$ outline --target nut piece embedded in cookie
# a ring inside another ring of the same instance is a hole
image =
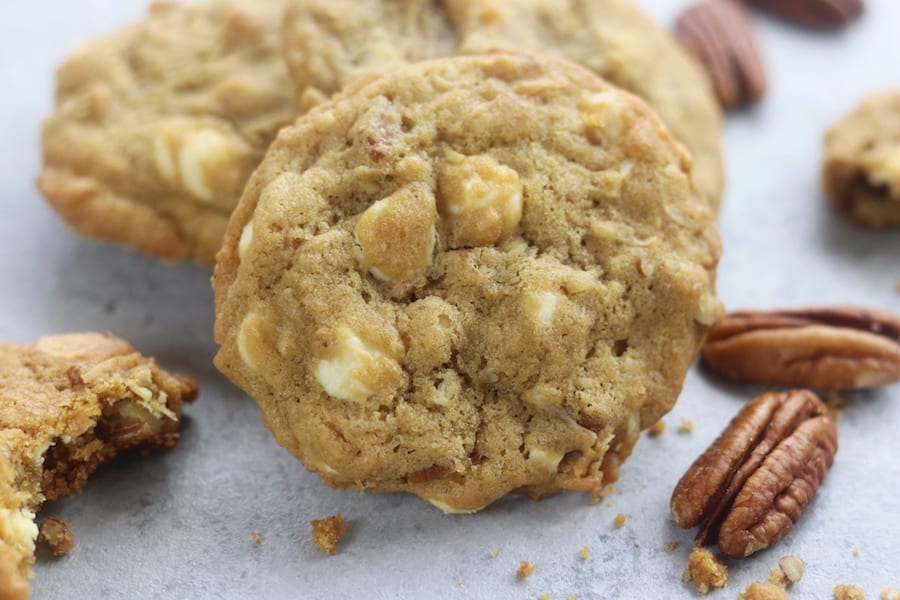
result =
[[[738,312],[730,314],[710,329],[703,351],[704,364],[726,378],[745,382],[802,386],[830,390],[871,388],[886,385],[900,380],[900,317],[886,311],[853,307],[817,307],[808,309]]]
[[[815,394],[805,389],[765,394],[750,402],[735,416],[723,432],[691,466],[675,487],[670,504],[675,521],[682,528],[699,527],[695,542],[702,545],[716,542],[727,557],[740,558],[769,547],[784,537],[801,517],[821,484],[837,450],[837,430],[827,408]]]
[[[869,96],[827,131],[825,138],[825,153],[821,177],[824,191],[836,208],[858,223],[872,227],[900,227],[900,89]]]
[[[160,370],[152,359],[142,357],[127,342],[108,335],[87,333],[45,337],[28,346],[0,344],[0,579],[6,583],[0,598],[27,598],[27,579],[31,573],[38,530],[33,517],[43,502],[78,492],[96,467],[114,458],[118,452],[129,448],[166,449],[176,445],[182,405],[197,396],[197,385],[192,379]],[[55,554],[64,553],[71,545],[71,534],[62,521],[49,518],[42,523],[41,532]]]
[[[707,328],[721,313],[713,276],[720,249],[712,213],[690,184],[691,160],[644,102],[574,65],[543,55],[498,52],[415,63],[361,80],[280,132],[233,216],[215,273],[217,366],[258,402],[277,441],[332,487],[413,492],[446,512],[474,512],[510,492],[542,498],[565,488],[597,493],[614,480],[641,433],[671,408]],[[598,145],[585,126],[583,98],[609,95],[604,120],[622,124],[617,134]]]

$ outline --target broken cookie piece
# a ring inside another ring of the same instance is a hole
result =
[[[341,513],[320,519],[309,521],[312,528],[312,539],[317,548],[324,554],[333,556],[338,553],[338,544],[342,538],[346,528],[346,523]]]
[[[198,387],[192,379],[160,370],[153,359],[144,358],[126,342],[109,334],[81,333],[40,338],[32,345],[0,344],[0,579],[5,585],[0,588],[0,600],[27,599],[38,529],[33,518],[43,502],[78,492],[96,467],[113,459],[118,452],[134,447],[143,450],[172,448],[177,441],[182,404],[196,398]]]

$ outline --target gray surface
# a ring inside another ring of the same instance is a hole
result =
[[[692,534],[675,529],[667,512],[669,495],[679,476],[756,388],[726,385],[694,370],[661,438],[642,440],[624,468],[611,505],[590,506],[585,496],[567,493],[539,503],[511,497],[474,516],[445,516],[413,496],[374,496],[329,490],[280,449],[261,425],[257,406],[212,369],[212,299],[207,270],[187,265],[168,267],[126,250],[82,240],[66,230],[39,198],[32,183],[39,166],[39,118],[50,109],[53,67],[78,41],[141,14],[143,0],[40,1],[6,3],[0,26],[0,121],[0,222],[1,339],[24,342],[50,332],[110,329],[169,367],[194,374],[202,381],[202,398],[191,408],[181,444],[173,452],[144,459],[128,458],[98,471],[80,497],[47,505],[45,512],[70,519],[79,546],[65,559],[38,561],[34,598],[301,598],[352,597],[534,598],[546,592],[557,598],[694,597],[680,581]],[[765,18],[759,22],[771,73],[772,92],[759,109],[730,118],[727,129],[730,187],[720,221],[726,250],[720,269],[720,293],[730,308],[849,302],[900,311],[900,232],[869,232],[844,222],[826,210],[816,184],[822,130],[865,93],[900,83],[900,2],[872,0],[865,19],[839,35],[810,34]],[[836,583],[859,583],[872,598],[888,585],[900,589],[900,465],[896,458],[900,416],[900,390],[897,386],[856,396],[840,424],[841,448],[827,481],[802,523],[777,548],[732,563],[729,589],[712,597],[734,597],[753,579],[763,580],[781,555],[794,554],[807,561],[807,575],[794,591],[794,598],[826,598]],[[312,547],[307,520],[341,511],[351,523],[340,556],[326,559]],[[665,23],[671,23],[682,1],[647,0],[643,3]],[[522,583],[513,574],[523,558],[536,563],[536,574]],[[674,432],[681,417],[696,423],[691,436]],[[615,531],[611,522],[618,511],[630,516],[623,528]],[[672,555],[662,549],[668,539],[680,542]],[[577,558],[583,544],[592,550],[588,562]],[[265,537],[261,546],[250,543],[252,530]]]

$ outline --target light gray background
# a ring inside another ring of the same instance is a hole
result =
[[[181,444],[172,452],[141,459],[131,457],[99,470],[79,497],[47,505],[43,514],[69,518],[79,545],[67,558],[37,562],[34,598],[427,598],[535,598],[546,592],[557,598],[694,597],[693,589],[679,582],[693,536],[674,527],[668,513],[668,499],[676,480],[756,388],[725,384],[694,369],[661,437],[641,440],[624,468],[610,505],[591,506],[584,495],[565,493],[540,503],[509,497],[475,516],[446,516],[412,495],[375,496],[329,490],[277,446],[260,422],[257,405],[213,370],[211,272],[191,265],[166,266],[127,250],[83,240],[67,230],[43,202],[32,183],[39,168],[39,121],[51,108],[53,67],[80,41],[142,15],[144,0],[5,1],[0,28],[0,241],[0,339],[23,342],[51,332],[110,329],[169,367],[196,375],[203,385],[200,400],[189,408]],[[772,90],[759,108],[730,117],[726,131],[730,185],[720,220],[725,249],[719,277],[721,294],[730,309],[852,302],[900,312],[900,231],[874,233],[844,222],[828,210],[816,184],[823,129],[867,93],[900,84],[900,1],[871,0],[865,18],[840,34],[809,33],[757,14]],[[897,386],[854,396],[840,424],[840,452],[809,513],[780,545],[746,560],[732,561],[729,588],[711,597],[734,597],[751,580],[764,580],[781,555],[794,554],[807,562],[807,575],[793,591],[794,598],[827,598],[836,583],[856,583],[872,598],[889,585],[900,589],[900,395]],[[308,520],[339,512],[349,519],[342,554],[327,559],[311,545]],[[668,27],[685,1],[645,0],[642,4]],[[513,574],[523,558],[536,563],[536,574],[520,583]],[[691,436],[675,433],[681,417],[696,423]],[[613,529],[612,520],[619,511],[630,517],[622,529]],[[583,544],[593,553],[587,562],[577,558]],[[680,543],[670,555],[662,546],[671,539]],[[250,543],[253,530],[265,538],[261,545]]]

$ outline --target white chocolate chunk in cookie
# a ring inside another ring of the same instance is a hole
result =
[[[13,546],[13,553],[18,556],[29,556],[34,554],[35,548],[35,543],[38,533],[38,528],[34,520],[36,515],[28,509],[13,509],[0,507],[0,539]]]
[[[271,324],[261,312],[251,311],[243,318],[237,337],[237,345],[240,356],[244,363],[253,370],[258,370],[265,360],[266,355],[271,344]]]
[[[360,217],[356,227],[356,241],[360,248],[359,260],[363,268],[382,281],[393,282],[411,281],[423,276],[431,263],[436,239],[435,226],[436,214],[433,196],[421,186],[409,186],[401,189],[391,195],[372,204]]]
[[[523,187],[518,172],[501,164],[493,157],[486,155],[468,157],[455,152],[447,152],[444,164],[439,176],[439,211],[449,220],[454,239],[450,242],[455,246],[486,246],[496,244],[512,234],[521,220],[523,205]]]
[[[580,115],[587,129],[589,139],[594,142],[604,139],[614,139],[618,137],[626,130],[630,123],[628,114],[632,101],[622,92],[615,90],[608,90],[598,93],[584,93],[579,102]]]
[[[557,472],[559,464],[563,458],[563,454],[557,451],[551,449],[539,447],[534,447],[529,450],[528,461],[530,463],[539,465],[542,469],[551,472]]]
[[[539,326],[545,328],[551,326],[556,311],[559,300],[559,294],[551,291],[528,291],[523,296],[523,305],[526,313],[529,318],[533,322]]]
[[[253,239],[253,222],[252,220],[244,226],[238,244],[238,255],[241,260],[245,259],[249,248]]]
[[[236,170],[240,170],[243,150],[223,134],[213,129],[192,127],[178,121],[162,124],[154,140],[154,162],[160,176],[171,185],[181,187],[197,199],[212,204],[218,204],[217,192],[223,187],[217,180],[231,181]]]
[[[361,403],[377,393],[390,391],[399,384],[402,372],[398,363],[377,348],[366,343],[350,327],[340,326],[335,329],[335,338],[331,356],[318,362],[315,371],[315,377],[322,387],[329,395],[344,400]]]

